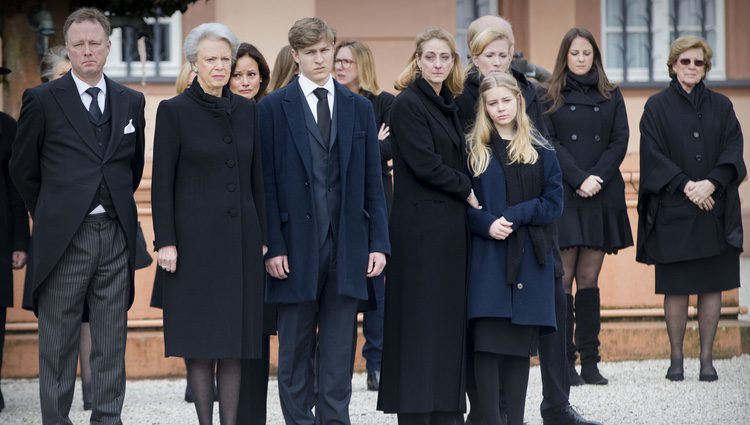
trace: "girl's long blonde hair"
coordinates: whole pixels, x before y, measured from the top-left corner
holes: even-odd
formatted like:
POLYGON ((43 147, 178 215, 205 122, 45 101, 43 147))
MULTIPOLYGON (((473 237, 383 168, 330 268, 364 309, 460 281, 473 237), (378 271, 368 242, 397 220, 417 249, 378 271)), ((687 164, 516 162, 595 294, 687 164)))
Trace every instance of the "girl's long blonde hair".
POLYGON ((490 146, 491 136, 495 128, 494 123, 486 111, 485 98, 488 91, 495 88, 508 88, 517 100, 517 112, 514 124, 515 133, 507 148, 508 163, 535 164, 539 157, 536 147, 552 149, 550 145, 534 127, 526 112, 525 100, 515 78, 510 74, 498 72, 493 72, 483 78, 479 88, 479 95, 477 109, 477 117, 474 125, 467 136, 468 154, 468 166, 474 176, 478 176, 485 172, 492 158, 492 150, 490 146))

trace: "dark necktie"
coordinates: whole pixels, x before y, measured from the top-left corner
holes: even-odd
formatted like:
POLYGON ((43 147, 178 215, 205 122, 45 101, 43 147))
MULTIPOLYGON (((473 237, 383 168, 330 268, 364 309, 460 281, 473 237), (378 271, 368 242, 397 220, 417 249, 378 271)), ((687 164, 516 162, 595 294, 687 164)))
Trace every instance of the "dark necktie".
POLYGON ((318 88, 314 90, 314 95, 318 98, 317 107, 317 124, 318 126, 325 145, 330 145, 330 134, 331 118, 328 100, 328 91, 324 88, 318 88))
POLYGON ((98 99, 98 95, 101 90, 97 87, 89 87, 86 91, 92 98, 91 102, 89 106, 88 111, 91 116, 95 122, 99 122, 102 116, 102 112, 99 106, 98 99))

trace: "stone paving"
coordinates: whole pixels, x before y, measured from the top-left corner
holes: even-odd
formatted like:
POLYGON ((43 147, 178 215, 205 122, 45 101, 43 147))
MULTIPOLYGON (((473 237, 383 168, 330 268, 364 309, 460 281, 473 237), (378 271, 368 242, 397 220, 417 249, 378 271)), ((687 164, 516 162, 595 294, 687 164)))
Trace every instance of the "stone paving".
MULTIPOLYGON (((750 425, 750 355, 715 361, 720 378, 718 382, 706 383, 697 381, 699 363, 694 358, 686 361, 686 381, 673 384, 663 378, 669 361, 663 360, 634 361, 600 364, 600 370, 611 382, 606 386, 590 386, 574 387, 571 391, 571 403, 587 417, 612 425, 619 424, 658 425, 729 424, 750 425)), ((128 382, 123 417, 124 425, 186 425, 197 424, 193 406, 182 401, 185 380, 179 379, 163 380, 137 380, 128 382)), ((3 380, 2 386, 7 408, 0 413, 0 425, 40 424, 37 380, 3 380)), ((353 394, 350 412, 352 425, 372 424, 397 425, 396 415, 386 415, 375 410, 377 394, 366 390, 364 374, 357 374, 353 382, 353 394)), ((541 396, 541 385, 538 367, 532 367, 527 398, 526 420, 529 425, 542 425, 538 409, 541 396)), ((276 381, 272 380, 269 386, 268 425, 283 424, 278 402, 276 381)), ((82 410, 79 385, 71 412, 71 419, 75 425, 88 423, 89 413, 82 410)), ((215 424, 219 424, 218 414, 215 410, 215 424)))

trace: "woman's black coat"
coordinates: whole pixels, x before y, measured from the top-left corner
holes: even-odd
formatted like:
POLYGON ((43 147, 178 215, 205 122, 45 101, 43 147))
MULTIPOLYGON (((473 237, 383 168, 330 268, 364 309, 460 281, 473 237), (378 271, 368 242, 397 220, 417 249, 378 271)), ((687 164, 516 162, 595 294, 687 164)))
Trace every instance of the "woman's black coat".
POLYGON ((185 92, 160 104, 157 112, 154 151, 152 202, 156 249, 171 245, 177 245, 178 256, 176 273, 168 273, 158 268, 156 278, 163 291, 165 355, 197 358, 260 358, 263 331, 264 282, 265 273, 262 252, 266 234, 265 208, 256 104, 225 89, 222 98, 206 95, 195 80, 185 92))
MULTIPOLYGON (((465 347, 468 231, 466 218, 467 198, 471 190, 471 181, 466 172, 465 145, 456 113, 441 110, 423 90, 431 90, 424 80, 419 79, 396 97, 391 114, 391 135, 393 142, 394 174, 394 199, 390 222, 392 254, 387 268, 384 339, 380 395, 377 408, 386 412, 457 412, 465 410, 463 370, 465 347)), ((447 88, 443 87, 443 94, 453 103, 447 88)))
POLYGON ((695 104, 674 79, 669 87, 648 99, 640 124, 640 166, 641 174, 638 207, 639 217, 638 230, 637 261, 649 264, 677 262, 719 255, 724 240, 738 251, 742 251, 743 231, 738 186, 747 174, 743 158, 743 135, 731 102, 727 97, 708 89, 701 83, 693 89, 697 96, 695 104), (718 187, 712 196, 716 204, 711 211, 702 211, 683 195, 683 187, 688 180, 697 181, 710 179, 718 187))
MULTIPOLYGON (((380 142, 381 166, 383 177, 383 184, 388 214, 391 211, 393 196, 392 167, 387 163, 393 158, 391 137, 389 137, 380 142)), ((372 102, 374 111, 375 119, 378 131, 383 123, 390 127, 390 114, 392 105, 395 99, 394 95, 384 91, 377 95, 366 91, 361 94, 372 102)))
POLYGON ((8 115, 0 112, 0 308, 13 306, 13 288, 12 255, 14 251, 27 251, 29 239, 29 218, 23 202, 10 177, 8 168, 11 152, 11 147, 15 136, 17 125, 14 119, 8 115))
POLYGON ((570 82, 561 92, 564 102, 558 109, 545 117, 550 140, 554 144, 563 174, 565 210, 561 222, 560 236, 562 248, 573 246, 587 246, 612 252, 633 244, 625 199, 625 184, 619 168, 627 152, 629 137, 629 129, 624 100, 620 88, 615 88, 609 99, 604 97, 593 87, 586 91, 579 86, 570 82), (599 176, 603 181, 601 191, 591 198, 580 198, 575 192, 589 175, 599 176))

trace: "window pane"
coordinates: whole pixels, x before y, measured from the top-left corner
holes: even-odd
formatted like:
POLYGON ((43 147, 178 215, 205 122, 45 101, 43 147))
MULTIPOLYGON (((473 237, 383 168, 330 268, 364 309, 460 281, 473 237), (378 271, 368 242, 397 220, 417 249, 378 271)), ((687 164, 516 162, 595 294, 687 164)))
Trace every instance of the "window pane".
POLYGON ((622 60, 622 34, 608 33, 606 39, 606 44, 604 52, 607 67, 612 68, 622 68, 623 65, 622 60))
MULTIPOLYGON (((147 61, 154 61, 154 49, 156 42, 155 37, 156 25, 158 25, 161 32, 159 44, 160 48, 160 61, 170 61, 169 36, 169 24, 163 23, 158 24, 151 24, 151 36, 145 38, 147 61)), ((125 62, 128 60, 128 53, 131 61, 139 61, 139 56, 137 44, 136 32, 131 28, 123 28, 122 47, 122 61, 125 62)))
POLYGON ((606 0, 606 5, 605 9, 606 15, 606 27, 621 27, 622 23, 622 2, 625 0, 606 0))
POLYGON ((649 64, 649 55, 647 41, 648 41, 648 37, 646 33, 628 33, 628 44, 627 48, 628 58, 628 68, 647 68, 649 64))
POLYGON ((627 2, 627 24, 629 27, 634 26, 647 26, 647 0, 632 0, 627 2))

